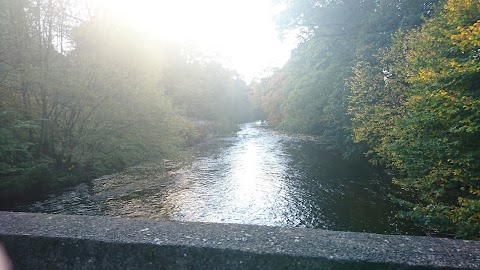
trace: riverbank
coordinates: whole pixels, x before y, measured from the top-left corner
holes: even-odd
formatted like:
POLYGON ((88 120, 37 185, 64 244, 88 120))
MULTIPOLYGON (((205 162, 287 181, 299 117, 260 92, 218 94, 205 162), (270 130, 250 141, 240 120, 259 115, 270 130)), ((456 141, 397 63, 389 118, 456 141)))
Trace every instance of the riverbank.
POLYGON ((246 124, 233 136, 212 139, 194 146, 178 160, 133 167, 123 172, 98 178, 87 184, 83 184, 57 195, 51 195, 48 199, 18 208, 17 211, 83 215, 102 215, 163 220, 251 224, 287 227, 299 227, 390 234, 425 234, 408 222, 396 218, 396 213, 400 210, 388 197, 392 187, 390 179, 365 162, 357 161, 346 161, 330 153, 316 140, 283 134, 263 125, 246 124))
POLYGON ((31 204, 19 207, 15 210, 30 212, 37 212, 57 214, 59 213, 77 215, 107 215, 119 217, 143 217, 148 216, 152 219, 163 219, 161 211, 154 213, 141 208, 145 203, 135 203, 136 198, 148 196, 151 193, 156 193, 150 197, 150 203, 154 203, 158 204, 163 198, 163 192, 166 186, 171 185, 176 171, 182 166, 182 162, 173 164, 170 160, 164 164, 151 164, 139 166, 135 166, 118 173, 103 176, 86 183, 81 184, 63 191, 62 193, 49 195, 47 199, 31 204))
MULTIPOLYGON (((46 162, 43 167, 30 164, 33 168, 25 167, 23 171, 30 171, 34 173, 27 173, 25 179, 11 179, 5 176, 0 176, 0 211, 9 211, 19 209, 19 206, 29 205, 37 201, 48 201, 52 198, 63 195, 77 189, 89 192, 95 182, 100 182, 107 178, 120 186, 134 181, 141 182, 144 175, 151 178, 154 173, 157 180, 169 175, 168 173, 190 163, 194 157, 197 148, 209 141, 228 136, 233 136, 239 129, 237 125, 207 121, 195 121, 195 135, 181 147, 176 146, 160 156, 155 155, 149 159, 133 161, 128 164, 119 160, 110 161, 115 166, 100 166, 92 165, 88 167, 73 166, 67 169, 55 169, 51 162, 46 162)), ((73 202, 83 202, 74 196, 73 202)))

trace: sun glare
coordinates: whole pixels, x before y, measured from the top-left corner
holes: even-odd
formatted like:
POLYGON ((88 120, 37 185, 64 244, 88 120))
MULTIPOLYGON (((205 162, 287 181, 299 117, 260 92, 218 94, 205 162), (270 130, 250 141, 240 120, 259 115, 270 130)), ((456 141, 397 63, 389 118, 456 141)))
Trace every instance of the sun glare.
POLYGON ((216 55, 229 67, 235 69, 244 76, 247 81, 258 75, 267 67, 280 67, 289 59, 290 52, 294 45, 293 41, 283 42, 279 40, 272 18, 276 11, 270 0, 246 0, 240 1, 224 0, 100 0, 109 9, 113 11, 142 31, 171 39, 188 41, 198 45, 205 52, 216 55))

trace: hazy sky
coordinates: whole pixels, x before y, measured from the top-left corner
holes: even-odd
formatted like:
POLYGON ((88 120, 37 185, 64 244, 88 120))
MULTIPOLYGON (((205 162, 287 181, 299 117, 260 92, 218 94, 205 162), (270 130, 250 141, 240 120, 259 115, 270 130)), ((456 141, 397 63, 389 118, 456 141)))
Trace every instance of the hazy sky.
POLYGON ((105 2, 109 7, 118 11, 143 30, 156 34, 173 38, 193 41, 198 44, 205 50, 218 53, 226 65, 237 70, 248 81, 269 67, 280 67, 287 61, 294 44, 291 40, 287 42, 280 42, 272 19, 275 13, 279 11, 279 7, 273 7, 271 0, 100 0, 105 2))

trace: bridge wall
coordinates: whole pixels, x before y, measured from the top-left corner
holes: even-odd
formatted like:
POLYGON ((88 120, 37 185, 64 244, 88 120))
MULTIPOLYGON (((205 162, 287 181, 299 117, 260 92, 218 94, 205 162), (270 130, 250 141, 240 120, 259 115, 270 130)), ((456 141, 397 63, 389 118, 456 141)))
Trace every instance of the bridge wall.
POLYGON ((365 233, 341 232, 312 229, 290 228, 228 224, 187 223, 120 218, 0 212, 0 239, 11 257, 16 269, 275 269, 480 269, 480 242, 425 237, 382 235, 365 233))

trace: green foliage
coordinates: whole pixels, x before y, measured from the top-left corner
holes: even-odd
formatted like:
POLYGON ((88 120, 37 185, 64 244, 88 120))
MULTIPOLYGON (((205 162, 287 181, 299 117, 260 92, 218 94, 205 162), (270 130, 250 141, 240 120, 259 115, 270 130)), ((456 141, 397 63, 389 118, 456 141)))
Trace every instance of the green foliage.
POLYGON ((38 126, 29 122, 16 120, 18 114, 11 110, 5 110, 0 115, 1 124, 0 127, 0 198, 7 198, 40 192, 52 187, 52 173, 50 170, 51 160, 45 157, 39 157, 35 158, 29 150, 31 144, 26 139, 29 129, 38 129, 38 126))
MULTIPOLYGON (((224 68, 221 64, 212 59, 203 59, 198 56, 198 52, 190 51, 184 51, 184 55, 178 55, 178 58, 172 60, 173 64, 171 69, 167 70, 165 75, 166 79, 165 90, 167 96, 170 97, 175 107, 180 108, 185 115, 201 126, 203 122, 214 122, 215 128, 211 129, 210 132, 221 134, 235 129, 235 124, 242 123, 252 120, 252 115, 248 97, 249 89, 243 80, 241 80, 235 72, 224 68), (184 61, 183 57, 187 57, 190 61, 184 61)), ((205 134, 199 134, 199 136, 204 136, 205 134)))
POLYGON ((429 229, 468 238, 479 237, 480 156, 479 133, 480 106, 478 90, 480 83, 480 41, 479 2, 470 0, 424 1, 402 0, 352 1, 278 1, 286 4, 286 10, 278 17, 278 28, 284 32, 297 31, 302 41, 285 67, 255 85, 256 99, 272 124, 288 131, 319 135, 330 148, 349 158, 364 150, 373 163, 387 166, 395 177, 394 181, 403 191, 394 198, 407 209, 402 214, 429 229))
POLYGON ((333 3, 327 7, 310 6, 310 2, 299 1, 294 3, 289 3, 288 9, 280 19, 280 26, 286 30, 293 28, 301 29, 302 33, 306 39, 292 53, 292 57, 283 69, 273 74, 269 80, 263 83, 261 90, 257 90, 257 99, 261 100, 263 110, 267 115, 269 123, 289 132, 313 134, 320 136, 325 144, 331 149, 347 157, 351 157, 357 154, 349 133, 350 120, 347 113, 348 103, 348 90, 345 85, 346 80, 351 76, 351 71, 348 67, 352 65, 355 48, 350 46, 351 42, 355 37, 349 34, 353 26, 346 18, 352 16, 358 6, 356 5, 349 6, 342 3, 333 3), (307 7, 312 11, 307 19, 300 10, 304 11, 307 7), (324 27, 328 24, 336 27, 324 27), (298 15, 303 19, 297 20, 298 15))
POLYGON ((357 63, 356 75, 353 81, 353 95, 351 99, 351 109, 354 115, 353 124, 355 140, 365 142, 370 146, 373 159, 385 164, 397 172, 394 182, 402 188, 403 192, 397 195, 408 210, 402 214, 430 229, 446 233, 453 233, 458 237, 478 237, 480 232, 480 178, 479 169, 480 147, 478 140, 480 133, 480 104, 478 90, 480 71, 478 53, 480 33, 479 26, 480 3, 473 1, 450 0, 438 8, 435 16, 425 22, 421 28, 404 33, 398 33, 389 49, 380 51, 376 58, 391 74, 387 76, 386 83, 382 83, 378 75, 370 73, 372 67, 364 63, 357 63))
POLYGON ((186 46, 148 37, 117 21, 110 14, 101 12, 87 13, 72 1, 63 0, 17 1, 0 1, 0 95, 0 199, 36 196, 101 174, 124 169, 129 166, 147 161, 157 161, 176 155, 183 146, 205 137, 196 122, 211 122, 213 135, 234 130, 236 124, 250 119, 247 85, 234 72, 226 69, 213 59, 208 58, 186 46))
MULTIPOLYGON (((282 1, 288 8, 278 17, 278 27, 285 32, 292 30, 297 32, 303 41, 293 53, 291 58, 284 68, 272 75, 270 79, 256 86, 257 99, 271 124, 290 132, 314 134, 320 136, 329 149, 341 154, 344 158, 354 158, 360 156, 365 150, 364 144, 354 144, 354 140, 358 142, 363 141, 355 119, 353 125, 356 135, 352 140, 352 117, 370 117, 370 112, 359 113, 354 110, 373 110, 363 106, 364 98, 374 102, 375 97, 367 97, 357 98, 358 106, 349 109, 350 96, 355 96, 368 85, 373 88, 377 87, 371 80, 383 82, 382 70, 372 71, 369 67, 378 64, 372 54, 391 43, 391 35, 401 27, 407 29, 420 25, 422 16, 428 16, 435 1, 355 1, 282 1), (357 77, 364 81, 351 83, 351 77, 357 77)), ((365 95, 376 95, 369 91, 365 91, 365 95)), ((383 120, 386 124, 389 120, 386 115, 383 120)), ((376 110, 382 110, 379 104, 376 110)), ((363 134, 369 138, 371 134, 363 134)))

